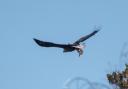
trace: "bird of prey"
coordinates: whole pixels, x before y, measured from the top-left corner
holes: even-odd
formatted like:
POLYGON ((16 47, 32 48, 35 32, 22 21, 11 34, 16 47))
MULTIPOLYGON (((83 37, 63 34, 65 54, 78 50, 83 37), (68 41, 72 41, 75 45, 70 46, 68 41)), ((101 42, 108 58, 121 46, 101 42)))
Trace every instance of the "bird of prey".
POLYGON ((87 35, 82 37, 73 43, 71 44, 57 44, 52 42, 42 41, 34 38, 33 40, 40 46, 43 47, 54 47, 63 48, 64 49, 63 52, 71 52, 76 50, 79 54, 79 56, 83 54, 83 49, 85 48, 85 44, 79 44, 82 42, 86 40, 96 34, 99 30, 94 30, 93 32, 87 35))

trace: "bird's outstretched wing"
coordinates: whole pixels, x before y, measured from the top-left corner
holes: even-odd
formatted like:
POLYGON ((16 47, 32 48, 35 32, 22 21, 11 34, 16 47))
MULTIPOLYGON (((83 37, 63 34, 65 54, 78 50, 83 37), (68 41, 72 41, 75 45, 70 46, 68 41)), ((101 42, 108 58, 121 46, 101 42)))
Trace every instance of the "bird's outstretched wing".
POLYGON ((99 30, 96 30, 91 33, 87 35, 82 37, 72 44, 80 44, 78 43, 82 42, 86 40, 97 33, 99 30))
POLYGON ((33 40, 40 46, 45 47, 55 47, 64 48, 68 47, 68 45, 62 44, 56 44, 51 42, 41 41, 37 39, 34 38, 33 40))

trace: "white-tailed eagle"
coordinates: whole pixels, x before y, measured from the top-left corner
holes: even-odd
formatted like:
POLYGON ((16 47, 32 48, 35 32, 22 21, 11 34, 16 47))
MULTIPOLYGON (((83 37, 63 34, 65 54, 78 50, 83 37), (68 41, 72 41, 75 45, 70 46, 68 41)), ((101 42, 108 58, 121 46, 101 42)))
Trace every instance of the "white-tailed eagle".
POLYGON ((91 33, 87 35, 82 37, 73 43, 71 44, 58 44, 51 42, 42 41, 34 38, 34 40, 39 46, 44 47, 55 47, 62 48, 65 50, 62 52, 71 52, 76 50, 79 54, 79 56, 83 54, 83 50, 85 46, 84 44, 79 44, 82 42, 86 40, 96 34, 99 30, 100 29, 96 30, 91 33))

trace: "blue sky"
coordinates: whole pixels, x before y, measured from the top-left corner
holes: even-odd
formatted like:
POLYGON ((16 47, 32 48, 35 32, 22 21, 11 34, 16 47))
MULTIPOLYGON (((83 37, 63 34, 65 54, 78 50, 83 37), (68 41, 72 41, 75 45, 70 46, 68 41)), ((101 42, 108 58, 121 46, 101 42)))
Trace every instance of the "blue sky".
POLYGON ((127 12, 128 4, 128 0, 1 0, 0 3, 0 48, 0 89, 61 89, 65 81, 70 78, 78 76, 81 76, 95 82, 101 82, 107 84, 106 78, 106 70, 110 70, 111 66, 107 65, 109 61, 112 65, 118 65, 119 59, 120 51, 123 45, 123 43, 128 41, 128 10, 127 12), (95 26, 102 26, 102 30, 92 38, 86 41, 87 46, 85 49, 84 55, 79 58, 77 52, 69 53, 63 53, 61 49, 52 48, 48 49, 46 48, 42 48, 38 46, 34 43, 33 38, 36 38, 49 41, 60 43, 66 43, 73 42, 81 36, 85 35, 93 31, 95 26))

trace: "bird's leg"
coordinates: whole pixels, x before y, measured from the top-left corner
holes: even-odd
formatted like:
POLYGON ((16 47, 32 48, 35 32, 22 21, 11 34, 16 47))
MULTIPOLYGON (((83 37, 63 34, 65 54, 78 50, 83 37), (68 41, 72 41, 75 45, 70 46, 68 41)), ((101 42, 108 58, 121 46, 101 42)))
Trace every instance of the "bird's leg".
POLYGON ((80 49, 78 50, 79 56, 80 58, 81 55, 81 50, 80 49))
POLYGON ((81 56, 80 52, 79 54, 79 58, 81 56))
POLYGON ((83 50, 81 49, 77 49, 78 54, 79 52, 79 57, 83 54, 83 50))

